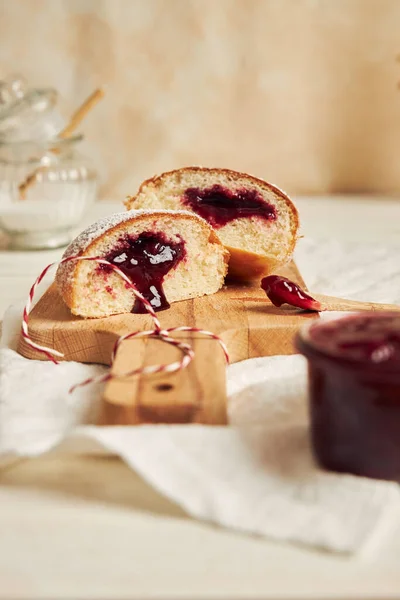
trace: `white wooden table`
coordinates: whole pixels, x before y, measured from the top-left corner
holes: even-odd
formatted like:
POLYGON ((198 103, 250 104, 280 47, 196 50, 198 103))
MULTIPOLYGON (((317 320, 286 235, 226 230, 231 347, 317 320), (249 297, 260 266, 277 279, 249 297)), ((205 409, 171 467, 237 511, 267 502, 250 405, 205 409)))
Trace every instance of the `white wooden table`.
MULTIPOLYGON (((0 472, 0 599, 9 599, 158 598, 364 598, 400 598, 400 539, 378 557, 350 558, 321 553, 226 531, 192 520, 180 509, 148 486, 119 460, 111 457, 87 457, 49 455, 33 460, 24 460, 0 472)), ((400 200, 346 197, 298 199, 304 234, 315 237, 333 236, 346 240, 400 242, 400 200)), ((0 253, 0 318, 8 304, 24 298, 34 278, 45 265, 60 256, 60 251, 29 253, 0 253)), ((87 221, 120 209, 118 203, 97 203, 87 221)))

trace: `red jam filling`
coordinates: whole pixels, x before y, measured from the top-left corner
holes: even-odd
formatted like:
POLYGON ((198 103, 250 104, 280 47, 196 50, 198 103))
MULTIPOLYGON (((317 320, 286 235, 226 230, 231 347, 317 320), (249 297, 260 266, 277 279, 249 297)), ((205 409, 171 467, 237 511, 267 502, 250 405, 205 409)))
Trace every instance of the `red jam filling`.
POLYGON ((320 323, 310 329, 310 341, 315 348, 327 354, 358 362, 369 364, 378 364, 389 367, 400 367, 400 315, 390 315, 369 314, 360 316, 351 316, 324 323, 320 323))
POLYGON ((275 207, 265 201, 259 193, 255 190, 244 189, 233 191, 217 184, 211 187, 203 189, 197 188, 188 188, 185 192, 182 199, 182 203, 207 221, 215 228, 219 228, 236 219, 248 217, 259 217, 267 221, 272 221, 276 220, 276 212, 275 207))
MULTIPOLYGON (((156 311, 168 309, 170 305, 164 293, 162 284, 165 276, 171 269, 175 268, 185 256, 185 245, 183 241, 177 242, 171 242, 161 233, 143 232, 138 238, 132 238, 128 236, 121 238, 117 247, 104 258, 117 266, 123 271, 156 311)), ((146 309, 140 301, 136 298, 132 313, 146 313, 146 309)), ((109 273, 112 269, 107 265, 99 265, 99 269, 109 273)))
POLYGON ((305 292, 296 284, 290 280, 284 277, 275 275, 271 275, 262 279, 261 283, 261 287, 266 293, 269 299, 275 306, 279 307, 285 303, 304 310, 318 311, 321 310, 321 304, 305 292))

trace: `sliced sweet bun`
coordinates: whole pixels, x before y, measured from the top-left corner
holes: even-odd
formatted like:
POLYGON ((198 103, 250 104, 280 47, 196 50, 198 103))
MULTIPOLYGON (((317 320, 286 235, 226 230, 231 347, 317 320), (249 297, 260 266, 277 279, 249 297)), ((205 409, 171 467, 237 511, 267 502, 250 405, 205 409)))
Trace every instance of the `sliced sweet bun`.
MULTIPOLYGON (((215 293, 222 287, 227 270, 229 255, 215 232, 207 222, 190 212, 161 210, 133 210, 112 215, 96 222, 78 236, 65 251, 64 258, 73 255, 105 258, 122 269, 156 309, 169 307, 167 303, 215 293)), ((103 317, 115 314, 131 312, 134 308, 136 312, 143 312, 143 307, 136 301, 132 291, 123 279, 108 266, 89 261, 71 261, 60 265, 57 271, 56 280, 61 296, 73 314, 85 317, 103 317)))
POLYGON ((248 279, 259 278, 272 272, 291 258, 298 236, 299 220, 297 211, 293 203, 285 193, 273 185, 249 175, 225 169, 194 167, 187 167, 162 174, 144 182, 136 195, 127 199, 125 204, 127 208, 180 209, 191 210, 204 218, 213 226, 221 240, 230 253, 229 274, 237 278, 248 279))

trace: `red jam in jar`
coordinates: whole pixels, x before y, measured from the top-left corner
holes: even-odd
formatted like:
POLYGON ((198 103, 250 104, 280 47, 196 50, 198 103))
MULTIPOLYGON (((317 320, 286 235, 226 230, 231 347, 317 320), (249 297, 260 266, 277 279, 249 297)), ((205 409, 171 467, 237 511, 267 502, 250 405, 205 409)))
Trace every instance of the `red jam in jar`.
POLYGON ((312 443, 315 456, 321 465, 327 469, 375 478, 395 480, 400 482, 400 313, 393 312, 365 313, 314 322, 299 332, 296 339, 296 347, 308 359, 309 379, 309 399, 312 443))

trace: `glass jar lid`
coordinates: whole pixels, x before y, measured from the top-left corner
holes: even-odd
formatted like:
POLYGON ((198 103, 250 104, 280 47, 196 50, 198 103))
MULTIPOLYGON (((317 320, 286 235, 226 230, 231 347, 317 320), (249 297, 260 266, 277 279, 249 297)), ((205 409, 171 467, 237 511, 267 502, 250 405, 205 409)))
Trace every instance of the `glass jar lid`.
POLYGON ((57 135, 64 125, 64 121, 56 110, 58 94, 54 88, 28 88, 23 78, 15 75, 0 81, 0 141, 7 142, 48 139, 57 135))

